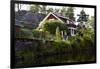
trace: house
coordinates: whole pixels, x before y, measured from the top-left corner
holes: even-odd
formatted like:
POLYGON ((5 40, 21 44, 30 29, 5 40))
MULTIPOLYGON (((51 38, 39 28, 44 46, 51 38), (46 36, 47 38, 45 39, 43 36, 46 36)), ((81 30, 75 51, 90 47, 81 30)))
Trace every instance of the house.
POLYGON ((29 11, 23 10, 22 10, 18 12, 15 12, 15 21, 16 31, 20 30, 21 27, 27 27, 29 29, 34 29, 38 27, 40 27, 44 24, 41 23, 44 23, 45 20, 52 19, 56 19, 60 21, 62 23, 63 23, 68 27, 69 31, 70 32, 65 33, 67 32, 63 32, 61 33, 65 35, 74 36, 75 35, 76 27, 76 23, 75 25, 76 22, 72 20, 57 13, 49 13, 48 15, 40 13, 34 13, 29 11))
POLYGON ((76 32, 76 29, 77 25, 75 24, 76 22, 66 17, 59 15, 61 14, 56 13, 52 13, 50 12, 40 23, 38 27, 39 28, 41 28, 43 26, 43 22, 44 24, 46 20, 53 19, 59 20, 60 22, 65 24, 68 28, 69 32, 65 33, 67 32, 62 32, 63 35, 74 36, 76 32))

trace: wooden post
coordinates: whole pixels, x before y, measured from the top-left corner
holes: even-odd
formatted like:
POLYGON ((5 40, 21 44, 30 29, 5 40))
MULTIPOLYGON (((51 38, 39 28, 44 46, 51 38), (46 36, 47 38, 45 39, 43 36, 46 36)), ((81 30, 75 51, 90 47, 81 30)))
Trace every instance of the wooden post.
POLYGON ((62 38, 64 38, 63 35, 64 37, 63 31, 61 31, 62 38))

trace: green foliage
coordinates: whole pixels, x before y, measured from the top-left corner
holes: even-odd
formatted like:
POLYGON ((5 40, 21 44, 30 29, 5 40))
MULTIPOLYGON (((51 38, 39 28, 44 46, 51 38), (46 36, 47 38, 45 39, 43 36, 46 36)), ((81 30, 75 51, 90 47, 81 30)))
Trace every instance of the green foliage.
POLYGON ((42 40, 46 39, 44 40, 49 40, 53 39, 53 36, 47 31, 41 30, 43 29, 37 30, 38 29, 34 29, 32 30, 33 36, 33 37, 39 39, 44 39, 42 40))
POLYGON ((47 31, 45 33, 45 39, 48 40, 54 40, 54 36, 52 35, 47 31))
POLYGON ((53 12, 54 9, 52 8, 48 8, 47 10, 47 14, 51 12, 53 12))
POLYGON ((44 14, 47 14, 47 10, 46 12, 47 9, 47 6, 45 5, 41 5, 40 12, 44 14))
POLYGON ((34 39, 35 38, 40 38, 42 33, 38 30, 34 29, 32 31, 34 39))
MULTIPOLYGON (((29 65, 33 64, 32 65, 40 63, 39 64, 45 63, 43 64, 48 63, 46 64, 51 63, 55 63, 59 62, 57 63, 63 62, 61 63, 67 62, 76 61, 74 62, 79 61, 83 61, 88 60, 93 57, 89 56, 89 59, 87 55, 91 55, 92 54, 82 55, 84 54, 79 52, 82 52, 84 49, 90 51, 92 47, 93 49, 95 45, 94 39, 95 41, 95 38, 94 29, 88 28, 80 28, 75 36, 71 36, 67 39, 69 40, 63 40, 61 35, 61 31, 67 31, 67 26, 63 23, 59 22, 61 21, 55 20, 47 20, 47 22, 46 20, 44 24, 43 22, 43 27, 37 30, 38 29, 34 29, 31 31, 28 29, 22 28, 21 31, 16 33, 16 37, 19 38, 39 38, 35 42, 33 40, 33 44, 34 48, 32 48, 28 46, 24 49, 19 52, 17 52, 17 56, 19 56, 23 58, 21 63, 21 64, 25 65, 29 65), (78 54, 78 55, 76 55, 77 53, 75 52, 79 51, 78 54), (57 57, 59 54, 60 58, 58 57, 57 57), (40 38, 42 40, 38 40, 40 38), (55 53, 56 53, 58 54, 55 55, 55 53), (67 56, 64 55, 67 54, 67 56), (40 57, 43 56, 43 58, 40 57), (63 54, 64 53, 66 54, 63 54), (54 55, 51 55, 52 54, 54 55), (50 56, 47 56, 48 55, 50 56), (56 59, 55 57, 56 56, 56 59)), ((50 8, 47 10, 46 7, 47 6, 43 6, 35 5, 36 6, 32 6, 30 10, 35 13, 44 12, 42 13, 48 13, 53 11, 53 8, 50 9, 50 8), (46 10, 48 11, 47 12, 43 11, 46 10)), ((62 11, 62 15, 64 15, 68 17, 73 20, 74 20, 74 10, 72 7, 67 9, 65 8, 63 8, 62 11)), ((83 16, 83 13, 84 14, 86 13, 82 11, 81 14, 82 15, 79 20, 80 21, 81 19, 81 21, 83 20, 86 21, 86 17, 84 17, 83 16), (82 19, 83 18, 81 17, 85 18, 83 19, 82 19)), ((88 21, 91 23, 89 24, 93 23, 94 20, 92 19, 88 21)), ((59 10, 60 9, 56 9, 55 12, 58 12, 59 10)))
POLYGON ((59 41, 62 39, 61 34, 58 26, 56 29, 56 40, 59 41))
POLYGON ((87 48, 88 50, 89 47, 93 47, 94 45, 94 37, 95 39, 94 34, 94 30, 89 28, 84 28, 80 29, 77 33, 76 36, 72 36, 68 38, 70 39, 67 39, 71 42, 71 46, 74 48, 79 49, 87 48))
POLYGON ((65 15, 67 11, 67 8, 66 7, 62 7, 61 11, 60 12, 62 16, 67 16, 65 15))
POLYGON ((67 30, 67 26, 64 25, 64 24, 57 20, 49 20, 45 21, 45 22, 43 26, 44 31, 47 31, 51 33, 49 34, 55 34, 56 30, 56 29, 58 26, 60 31, 65 30, 67 30))
POLYGON ((56 8, 54 10, 55 13, 59 13, 60 11, 60 9, 56 8))
POLYGON ((69 18, 70 19, 74 20, 75 22, 74 12, 74 8, 73 7, 69 7, 68 9, 67 7, 67 10, 65 14, 65 16, 69 18))
POLYGON ((34 12, 35 13, 39 13, 40 9, 41 9, 40 5, 33 5, 30 7, 30 11, 34 12))
POLYGON ((16 55, 18 55, 16 56, 23 58, 16 63, 23 66, 24 64, 25 66, 28 65, 38 65, 38 63, 40 64, 44 63, 43 64, 55 63, 59 62, 58 63, 62 62, 63 63, 66 61, 67 62, 71 61, 69 62, 79 61, 77 62, 86 61, 93 61, 95 57, 94 58, 94 54, 91 54, 91 50, 92 52, 91 48, 94 48, 92 44, 91 43, 91 39, 90 41, 87 37, 85 38, 84 38, 81 36, 74 36, 69 39, 64 41, 60 40, 62 41, 45 41, 45 43, 42 41, 38 40, 34 42, 35 41, 31 41, 35 43, 34 44, 33 46, 36 46, 32 48, 28 46, 19 52, 18 51, 16 55), (90 47, 90 43, 91 45, 90 47))
POLYGON ((83 36, 84 42, 85 44, 86 42, 86 46, 94 46, 94 37, 95 39, 94 30, 92 29, 85 29, 84 32, 83 36))
POLYGON ((88 17, 85 12, 86 11, 82 10, 79 15, 79 18, 76 20, 79 22, 87 22, 88 17))
POLYGON ((92 17, 88 18, 87 22, 90 27, 94 28, 95 26, 94 27, 95 21, 94 20, 94 16, 90 16, 92 17))
POLYGON ((72 47, 71 49, 70 41, 54 41, 52 44, 52 45, 54 49, 54 51, 55 51, 62 52, 60 51, 64 52, 71 51, 72 47))
POLYGON ((22 60, 19 62, 17 63, 21 65, 23 64, 24 65, 28 65, 36 63, 35 62, 34 58, 35 60, 35 53, 27 49, 24 49, 24 50, 17 52, 16 54, 19 58, 20 56, 22 60), (31 60, 31 61, 28 60, 32 59, 31 60))

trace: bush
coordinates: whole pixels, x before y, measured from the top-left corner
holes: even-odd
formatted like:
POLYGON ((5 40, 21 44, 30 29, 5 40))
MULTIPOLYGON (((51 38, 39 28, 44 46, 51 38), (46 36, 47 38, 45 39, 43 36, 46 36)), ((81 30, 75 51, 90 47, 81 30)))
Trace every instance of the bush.
POLYGON ((54 41, 52 44, 52 45, 55 50, 55 51, 64 52, 62 51, 67 51, 71 50, 71 46, 69 41, 54 41))
POLYGON ((42 33, 41 31, 34 29, 32 31, 34 39, 35 38, 40 38, 42 33))
POLYGON ((72 36, 68 39, 71 41, 71 46, 72 44, 73 48, 80 49, 84 49, 82 48, 87 49, 90 47, 94 46, 94 34, 93 30, 89 29, 83 29, 85 28, 79 30, 77 35, 76 36, 72 36))
POLYGON ((61 21, 55 20, 47 20, 47 22, 46 20, 44 24, 43 22, 43 28, 41 29, 45 29, 43 30, 50 32, 50 34, 55 34, 56 30, 56 29, 58 26, 60 31, 63 30, 67 30, 67 26, 60 22, 61 21))
POLYGON ((34 29, 32 30, 33 36, 34 38, 41 39, 49 40, 53 39, 53 36, 47 31, 45 31, 41 29, 39 30, 34 29))
POLYGON ((17 55, 18 57, 21 57, 21 60, 16 63, 20 64, 20 65, 30 65, 30 64, 34 64, 35 63, 35 53, 29 50, 26 50, 27 49, 17 52, 17 55), (31 59, 31 60, 30 59, 31 59), (30 61, 29 61, 30 60, 30 61))

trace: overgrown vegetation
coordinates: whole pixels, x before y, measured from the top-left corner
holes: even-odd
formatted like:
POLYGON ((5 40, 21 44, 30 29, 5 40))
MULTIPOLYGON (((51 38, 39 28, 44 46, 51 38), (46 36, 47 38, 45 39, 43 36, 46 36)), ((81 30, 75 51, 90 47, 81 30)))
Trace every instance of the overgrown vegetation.
POLYGON ((67 26, 63 23, 62 23, 58 20, 47 20, 43 23, 43 27, 40 29, 44 29, 42 30, 50 32, 50 34, 55 34, 57 26, 58 28, 59 26, 59 30, 62 31, 66 30, 67 32, 67 26))
MULTIPOLYGON (((63 63, 80 62, 91 61, 95 61, 95 38, 94 21, 94 17, 90 17, 92 18, 88 19, 88 14, 87 16, 84 10, 82 10, 79 15, 79 17, 77 21, 79 22, 79 24, 76 29, 77 29, 76 32, 75 36, 66 36, 69 37, 65 39, 63 36, 63 32, 69 33, 68 28, 65 23, 60 22, 62 21, 51 19, 44 21, 44 22, 41 26, 41 27, 31 30, 26 27, 22 28, 21 29, 19 32, 15 33, 16 40, 15 44, 16 50, 16 67, 27 66, 32 66, 46 64, 63 63), (90 26, 85 27, 84 25, 88 25, 87 24, 90 26), (18 41, 20 43, 17 43, 17 39, 18 41), (86 24, 83 23, 88 23, 86 24), (88 27, 91 26, 93 27, 88 27), (24 48, 19 48, 22 47, 24 48), (17 48, 18 46, 18 50, 17 48)), ((31 5, 30 11, 34 13, 38 13, 47 14, 50 12, 59 12, 61 15, 66 16, 70 19, 74 21, 75 21, 74 12, 74 8, 72 7, 67 8, 63 6, 61 10, 58 9, 48 8, 48 10, 46 5, 41 6, 39 5, 33 5, 32 7, 31 5)))
MULTIPOLYGON (((22 50, 18 51, 16 51, 16 57, 17 55, 16 59, 17 60, 16 65, 20 66, 18 67, 23 66, 29 66, 33 65, 32 66, 45 64, 58 63, 64 63, 79 62, 94 61, 95 59, 94 54, 95 56, 95 52, 94 52, 95 50, 93 42, 89 39, 87 39, 87 37, 83 39, 83 38, 80 37, 82 36, 78 36, 76 37, 71 37, 70 39, 63 41, 62 40, 58 41, 59 40, 54 41, 50 41, 46 40, 45 42, 42 40, 35 40, 31 41, 34 43, 30 45, 32 45, 33 46, 27 45, 25 44, 22 50), (17 59, 18 58, 20 57, 20 59, 17 59)), ((26 43, 25 41, 24 43, 26 43)))

